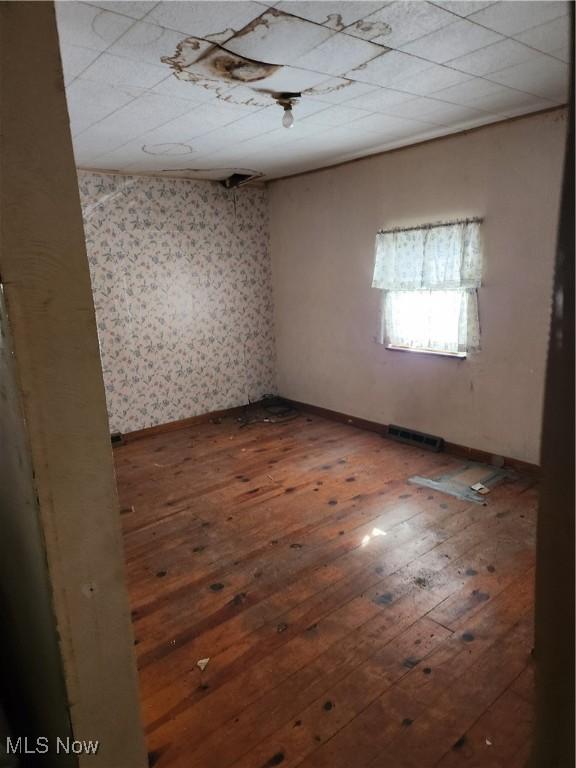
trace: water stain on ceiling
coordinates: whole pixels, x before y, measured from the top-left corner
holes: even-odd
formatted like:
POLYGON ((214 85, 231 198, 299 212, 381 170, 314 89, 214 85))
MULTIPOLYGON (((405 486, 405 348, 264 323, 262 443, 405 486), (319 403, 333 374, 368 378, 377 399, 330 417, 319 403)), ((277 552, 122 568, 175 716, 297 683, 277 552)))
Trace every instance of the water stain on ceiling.
POLYGON ((142 147, 142 151, 147 154, 154 155, 177 156, 189 154, 193 153, 193 148, 188 144, 177 142, 164 142, 166 143, 148 144, 144 144, 142 147))
POLYGON ((389 35, 392 31, 392 27, 387 23, 380 21, 371 21, 367 19, 357 21, 353 26, 353 29, 361 33, 361 37, 370 40, 382 36, 389 35))
MULTIPOLYGON (((260 107, 270 103, 269 97, 278 95, 275 90, 256 87, 282 69, 289 60, 285 52, 287 45, 298 48, 303 32, 317 36, 319 42, 334 34, 329 28, 320 26, 274 9, 267 11, 230 36, 231 29, 204 37, 188 36, 178 44, 173 55, 161 57, 161 61, 169 66, 178 79, 215 91, 218 98, 228 102, 260 107), (236 97, 223 85, 241 85, 252 88, 254 95, 244 92, 236 97), (266 60, 249 55, 252 50, 267 53, 266 60)), ((338 29, 341 20, 329 18, 338 29)), ((322 92, 343 88, 343 83, 334 88, 329 87, 322 92)), ((294 56, 294 50, 290 50, 290 56, 294 56)))
POLYGON ((279 65, 265 63, 231 53, 219 45, 214 45, 207 51, 202 50, 202 45, 205 41, 192 37, 188 37, 179 44, 173 57, 162 57, 161 61, 171 67, 179 79, 187 80, 201 84, 207 80, 211 82, 246 83, 256 82, 268 77, 279 69, 279 65))

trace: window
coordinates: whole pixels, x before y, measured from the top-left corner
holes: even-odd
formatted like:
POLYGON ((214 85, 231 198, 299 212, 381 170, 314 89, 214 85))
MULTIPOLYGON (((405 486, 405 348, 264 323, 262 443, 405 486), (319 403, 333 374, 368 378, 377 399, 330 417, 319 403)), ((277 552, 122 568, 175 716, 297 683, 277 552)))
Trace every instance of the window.
POLYGON ((383 290, 382 334, 380 339, 387 347, 465 357, 468 352, 479 348, 479 329, 477 291, 481 283, 480 220, 466 220, 405 229, 383 231, 377 234, 373 287, 383 290))

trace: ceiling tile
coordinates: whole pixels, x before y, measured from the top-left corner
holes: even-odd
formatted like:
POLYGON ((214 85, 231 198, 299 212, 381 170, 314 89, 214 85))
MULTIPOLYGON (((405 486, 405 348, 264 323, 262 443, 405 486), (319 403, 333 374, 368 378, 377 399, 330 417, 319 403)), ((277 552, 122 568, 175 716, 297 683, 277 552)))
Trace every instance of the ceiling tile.
POLYGON ((572 57, 572 46, 568 46, 564 46, 551 52, 550 51, 550 55, 558 59, 567 63, 571 63, 572 57))
MULTIPOLYGON (((196 169, 216 170, 212 164, 204 160, 205 155, 199 155, 195 153, 179 156, 165 155, 167 156, 154 156, 141 153, 139 157, 133 161, 130 165, 124 166, 123 170, 128 173, 155 173, 172 176, 181 169, 188 178, 192 177, 191 173, 196 169)), ((230 168, 227 174, 224 170, 215 180, 224 178, 234 171, 230 168)), ((118 156, 121 153, 117 152, 108 157, 118 156)), ((104 158, 99 158, 99 162, 103 162, 104 158)), ((210 178, 210 175, 206 175, 205 178, 210 178)))
POLYGON ((221 2, 217 0, 206 2, 197 2, 185 0, 171 0, 158 4, 145 19, 152 21, 164 27, 183 33, 184 35, 205 38, 209 36, 221 42, 231 37, 236 32, 265 12, 265 8, 258 3, 246 1, 240 2, 221 2))
POLYGON ((351 79, 383 86, 388 85, 401 78, 422 70, 426 69, 430 66, 429 62, 402 52, 390 50, 377 58, 348 72, 346 76, 351 79))
POLYGON ((157 95, 147 93, 123 107, 93 126, 73 138, 75 157, 80 164, 87 163, 102 154, 110 152, 130 142, 147 131, 155 128, 190 109, 190 103, 172 99, 166 99, 157 95))
MULTIPOLYGON (((115 112, 96 126, 104 131, 108 130, 114 134, 123 130, 126 142, 149 132, 162 130, 166 125, 176 123, 180 120, 187 126, 191 123, 184 119, 191 113, 189 102, 172 99, 168 100, 162 97, 147 93, 115 112)), ((209 128, 210 120, 205 118, 205 131, 209 128)), ((195 117, 192 122, 196 125, 200 121, 201 117, 195 117)), ((234 116, 229 118, 231 120, 239 116, 235 111, 234 116)), ((164 140, 159 133, 158 141, 164 140)), ((201 110, 203 105, 195 108, 201 110)), ((217 114, 216 110, 212 110, 213 114, 217 114)), ((181 136, 176 140, 183 140, 181 136)))
POLYGON ((159 167, 161 160, 159 156, 154 157, 143 152, 142 150, 143 142, 141 138, 127 143, 120 147, 102 154, 98 155, 98 163, 101 168, 105 168, 113 170, 121 170, 133 164, 148 160, 153 161, 155 166, 159 167))
POLYGON ((310 71, 300 68, 300 62, 295 62, 299 67, 284 66, 268 77, 260 83, 256 82, 252 85, 257 91, 261 86, 265 91, 284 92, 298 92, 303 91, 318 85, 326 80, 326 74, 319 72, 310 71))
POLYGON ((385 2, 365 2, 361 0, 339 2, 328 0, 311 1, 299 0, 295 2, 281 2, 276 5, 277 9, 323 25, 335 30, 339 30, 372 13, 386 4, 385 2))
POLYGON ((340 75, 384 53, 385 49, 377 45, 340 33, 335 35, 304 55, 293 60, 298 67, 324 73, 328 75, 340 75))
POLYGON ((570 42, 570 16, 563 16, 554 20, 533 28, 516 36, 516 39, 525 44, 542 52, 551 53, 555 51, 569 46, 570 42))
POLYGON ((389 110, 389 114, 435 124, 448 124, 452 121, 458 121, 470 119, 481 116, 478 110, 466 106, 456 105, 424 97, 420 97, 409 102, 392 106, 389 110))
POLYGON ((157 66, 109 54, 104 52, 99 58, 84 71, 83 78, 88 80, 119 85, 125 85, 146 88, 150 88, 162 81, 166 76, 166 70, 161 65, 157 66))
MULTIPOLYGON (((264 133, 242 142, 241 147, 241 156, 243 160, 253 154, 259 161, 266 151, 273 153, 284 152, 285 147, 292 145, 304 138, 309 139, 321 135, 328 129, 324 126, 316 125, 304 120, 297 120, 292 128, 286 130, 274 117, 274 125, 264 133)), ((224 150, 214 154, 214 159, 220 159, 228 154, 228 150, 224 150)))
POLYGON ((441 125, 446 125, 457 124, 466 121, 471 122, 484 119, 485 111, 480 110, 470 107, 465 107, 442 102, 438 102, 435 106, 429 108, 421 114, 422 119, 429 122, 441 125))
POLYGON ((270 94, 264 92, 260 93, 243 85, 229 87, 225 86, 214 91, 215 99, 212 103, 216 104, 229 106, 235 108, 239 114, 248 114, 268 106, 272 103, 272 98, 270 94))
POLYGON ((507 113, 530 104, 537 104, 536 108, 540 108, 542 104, 541 98, 491 82, 481 78, 476 78, 465 83, 442 90, 435 94, 436 98, 459 105, 466 106, 497 113, 507 113))
MULTIPOLYGON (((188 146, 192 147, 194 156, 206 155, 217 151, 226 146, 233 146, 255 136, 252 126, 242 126, 242 120, 238 120, 228 125, 216 128, 200 136, 193 138, 188 146)), ((265 133, 266 129, 261 126, 261 133, 265 133)), ((145 141, 146 135, 140 138, 145 141)), ((146 148, 151 146, 145 143, 146 148)), ((151 145, 153 147, 158 145, 151 145)))
POLYGON ((505 39, 469 54, 450 60, 447 64, 455 69, 475 75, 482 76, 494 71, 525 62, 538 55, 533 50, 522 44, 510 39, 505 39))
POLYGON ((197 176, 193 173, 187 173, 185 178, 201 178, 206 179, 219 180, 228 176, 234 171, 241 172, 251 171, 254 173, 260 173, 262 169, 259 163, 257 168, 252 165, 249 153, 243 154, 242 161, 238 162, 238 149, 232 151, 228 149, 217 152, 199 156, 192 155, 187 162, 183 157, 178 164, 176 162, 177 158, 170 159, 166 158, 165 168, 185 167, 191 170, 196 169, 200 170, 204 169, 208 172, 197 176))
POLYGON ((61 44, 60 49, 65 84, 70 83, 74 78, 81 74, 101 53, 92 49, 83 48, 75 45, 61 44))
POLYGON ((368 111, 351 107, 347 105, 333 105, 304 119, 309 123, 331 127, 346 125, 370 114, 368 111))
MULTIPOLYGON (((213 103, 199 105, 173 119, 164 119, 162 124, 146 132, 147 141, 151 143, 159 143, 180 141, 186 143, 217 128, 223 127, 240 119, 245 113, 228 104, 213 103)), ((145 132, 141 130, 140 135, 145 132)))
POLYGON ((297 100, 293 110, 296 122, 296 123, 301 122, 304 118, 324 110, 330 106, 328 103, 311 98, 307 97, 297 100))
POLYGON ((364 95, 362 95, 346 102, 346 106, 361 108, 374 112, 379 112, 386 113, 391 106, 413 100, 415 97, 412 93, 408 93, 384 88, 377 88, 376 90, 364 95))
POLYGON ((433 124, 398 116, 379 114, 375 114, 359 120, 354 123, 355 130, 365 130, 378 133, 383 141, 387 138, 396 137, 404 135, 414 135, 433 127, 433 124))
POLYGON ((232 124, 240 128, 244 135, 251 133, 252 136, 257 136, 261 134, 275 129, 281 127, 282 111, 276 104, 271 106, 254 111, 252 114, 239 116, 239 119, 232 124))
POLYGON ((472 76, 441 65, 433 65, 429 68, 421 71, 407 77, 396 80, 394 84, 396 89, 423 96, 432 94, 444 88, 468 81, 472 76))
POLYGON ((235 167, 283 174, 306 170, 541 109, 564 101, 567 68, 560 59, 567 56, 565 6, 558 3, 485 3, 450 0, 435 2, 321 2, 283 3, 247 2, 214 2, 108 3, 99 5, 70 2, 58 6, 58 22, 76 161, 86 167, 189 176, 225 174, 235 167), (216 50, 215 42, 246 57, 280 64, 274 73, 251 83, 236 84, 205 64, 201 83, 177 78, 160 59, 173 56, 179 43, 187 37, 201 38, 206 50, 216 50), (272 94, 281 91, 303 92, 294 107, 295 126, 288 130, 281 127, 282 110, 272 101, 272 94), (518 39, 506 39, 482 25, 487 21, 518 39))
POLYGON ((226 49, 242 56, 273 64, 290 64, 334 34, 332 30, 322 26, 272 9, 264 13, 257 22, 227 42, 226 49))
POLYGON ((128 16, 134 19, 140 19, 144 16, 158 4, 155 0, 120 0, 116 1, 98 0, 90 0, 90 4, 99 8, 128 16))
MULTIPOLYGON (((146 133, 134 143, 140 145, 140 157, 145 156, 148 158, 159 158, 163 162, 170 159, 178 159, 179 163, 184 159, 187 163, 192 156, 196 155, 198 151, 198 147, 191 144, 179 141, 162 143, 150 143, 147 139, 146 133)), ((126 149, 130 146, 126 144, 126 149)))
POLYGON ((177 46, 183 39, 182 34, 156 25, 144 22, 135 22, 131 29, 126 33, 108 49, 108 53, 144 62, 165 68, 166 74, 170 71, 167 65, 162 62, 160 58, 174 56, 177 46))
MULTIPOLYGON (((326 141, 326 137, 336 128, 330 126, 310 123, 310 121, 302 121, 301 125, 297 127, 299 131, 303 128, 303 132, 299 133, 295 129, 290 129, 290 133, 294 140, 286 145, 279 143, 274 146, 280 148, 285 146, 296 149, 303 154, 306 152, 316 152, 320 150, 335 151, 326 141)), ((280 129, 276 132, 279 133, 280 129)))
POLYGON ((155 92, 168 97, 173 95, 177 98, 186 99, 195 103, 200 103, 209 101, 217 98, 217 92, 224 91, 231 87, 229 84, 225 85, 223 84, 214 88, 208 88, 204 85, 180 79, 173 74, 171 74, 152 88, 155 92))
POLYGON ((347 29, 345 33, 376 42, 380 44, 395 48, 414 40, 454 22, 454 15, 430 3, 419 0, 397 0, 388 5, 347 29))
MULTIPOLYGON (((305 135, 302 131, 306 125, 302 122, 290 129, 285 129, 276 122, 275 127, 262 134, 242 142, 242 154, 243 162, 251 162, 246 158, 257 157, 259 161, 267 152, 276 153, 279 147, 283 147, 291 142, 295 141, 294 136, 299 137, 305 135)), ((229 153, 229 147, 213 154, 211 159, 220 161, 232 159, 229 153)), ((311 126, 316 129, 318 126, 311 126)))
POLYGON ((303 138, 310 139, 324 135, 328 127, 325 125, 313 123, 307 120, 299 120, 297 119, 292 128, 286 129, 277 124, 274 130, 265 134, 262 138, 266 140, 266 145, 271 147, 274 146, 283 146, 300 140, 303 138))
POLYGON ((534 96, 530 94, 522 94, 526 97, 517 106, 511 107, 507 107, 498 114, 506 118, 524 115, 553 107, 558 105, 552 104, 549 100, 534 96))
POLYGON ((467 17, 472 21, 508 36, 514 35, 568 13, 568 3, 555 0, 516 0, 508 1, 496 3, 467 17))
POLYGON ((462 17, 466 17, 490 5, 494 4, 494 0, 446 0, 444 1, 434 0, 434 4, 462 17))
POLYGON ((342 103, 356 97, 371 92, 375 88, 373 84, 359 82, 348 79, 340 78, 330 78, 323 81, 318 85, 306 90, 305 96, 312 96, 314 99, 328 103, 342 103))
POLYGON ((81 167, 88 165, 102 155, 124 145, 127 141, 127 137, 122 128, 115 128, 99 123, 80 134, 73 137, 73 147, 76 164, 81 167))
POLYGON ((84 170, 95 170, 103 172, 108 171, 124 172, 129 173, 130 165, 130 159, 124 155, 120 150, 116 156, 111 156, 106 154, 93 157, 79 150, 75 150, 74 154, 77 167, 84 170))
POLYGON ((78 78, 70 86, 67 92, 68 100, 68 108, 72 133, 77 134, 106 117, 142 94, 140 89, 126 87, 124 88, 108 84, 89 81, 78 78))
MULTIPOLYGON (((363 130, 360 134, 353 123, 353 125, 334 128, 322 136, 324 142, 328 138, 341 148, 346 145, 349 151, 356 151, 363 148, 370 147, 382 143, 382 135, 380 131, 369 131, 363 130)), ((410 125, 410 129, 421 131, 423 127, 421 124, 410 125)))
POLYGON ((56 2, 56 9, 59 35, 65 44, 70 44, 99 51, 103 51, 129 29, 134 22, 133 19, 78 2, 56 2))
POLYGON ((467 20, 463 19, 401 47, 403 51, 437 63, 442 63, 481 48, 502 39, 500 35, 490 30, 484 28, 467 20))
POLYGON ((568 67, 559 61, 542 54, 530 62, 503 69, 488 76, 489 80, 539 96, 564 103, 568 100, 568 67))
POLYGON ((502 94, 514 94, 515 92, 503 86, 493 83, 482 78, 474 78, 463 84, 455 85, 437 92, 435 95, 437 99, 453 103, 457 105, 476 107, 482 109, 484 104, 490 104, 493 96, 499 96, 502 94))

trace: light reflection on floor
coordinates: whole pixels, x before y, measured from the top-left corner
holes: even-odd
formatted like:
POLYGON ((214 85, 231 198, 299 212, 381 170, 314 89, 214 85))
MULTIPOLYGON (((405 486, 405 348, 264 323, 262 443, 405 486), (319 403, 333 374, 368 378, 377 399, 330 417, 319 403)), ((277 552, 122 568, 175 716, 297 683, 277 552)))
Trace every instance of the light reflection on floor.
POLYGON ((364 536, 361 542, 361 546, 366 547, 373 537, 383 536, 387 535, 387 532, 375 527, 370 534, 364 536))

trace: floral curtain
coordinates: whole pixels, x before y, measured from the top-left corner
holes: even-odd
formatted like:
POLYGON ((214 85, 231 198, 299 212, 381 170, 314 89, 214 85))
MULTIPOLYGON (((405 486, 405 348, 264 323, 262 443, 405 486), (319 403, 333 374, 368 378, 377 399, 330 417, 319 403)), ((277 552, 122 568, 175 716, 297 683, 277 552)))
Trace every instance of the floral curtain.
POLYGON ((464 221, 452 223, 400 230, 379 232, 376 239, 376 258, 372 287, 386 290, 445 289, 460 288, 476 289, 481 285, 481 270, 480 221, 464 221))
POLYGON ((482 262, 481 258, 480 221, 474 220, 378 233, 376 241, 376 259, 372 286, 384 290, 383 319, 381 341, 387 345, 453 354, 462 354, 479 349, 480 341, 477 290, 481 283, 482 262))

